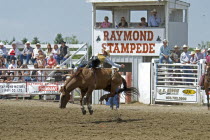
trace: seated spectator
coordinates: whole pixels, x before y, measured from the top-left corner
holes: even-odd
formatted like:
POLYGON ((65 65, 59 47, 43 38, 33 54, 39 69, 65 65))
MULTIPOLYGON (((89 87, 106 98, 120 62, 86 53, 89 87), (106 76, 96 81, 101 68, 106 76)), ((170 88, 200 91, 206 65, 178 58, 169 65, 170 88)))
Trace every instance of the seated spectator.
POLYGON ((198 63, 200 59, 204 59, 203 54, 202 54, 200 49, 198 48, 196 48, 195 51, 195 62, 198 63))
POLYGON ((4 57, 5 58, 7 58, 7 50, 3 43, 1 41, 0 43, 0 55, 4 57))
POLYGON ((163 41, 163 44, 160 48, 160 54, 159 63, 163 63, 164 59, 166 62, 167 63, 172 63, 172 61, 170 57, 169 58, 170 54, 170 49, 168 45, 167 44, 168 42, 165 38, 163 41))
POLYGON ((13 79, 14 73, 6 73, 6 80, 3 82, 10 83, 8 82, 13 82, 13 79))
POLYGON ((170 56, 171 60, 175 63, 180 63, 180 57, 181 53, 178 46, 176 45, 175 44, 174 49, 170 56))
POLYGON ((148 22, 147 24, 146 19, 147 18, 143 17, 142 16, 141 21, 138 26, 139 27, 148 27, 148 22))
POLYGON ((36 63, 36 58, 37 60, 39 53, 38 52, 40 49, 43 53, 43 49, 42 51, 41 46, 38 42, 36 45, 36 48, 34 50, 33 48, 32 59, 33 64, 36 63))
MULTIPOLYGON (((6 71, 0 71, 0 79, 4 79, 5 81, 5 77, 6 71)), ((0 59, 0 69, 6 69, 6 67, 2 61, 0 59)))
MULTIPOLYGON (((10 66, 9 64, 8 69, 16 69, 17 67, 16 62, 15 64, 15 60, 12 60, 10 66)), ((9 75, 11 74, 9 73, 13 73, 14 76, 14 71, 8 71, 9 75)))
POLYGON ((23 80, 26 81, 31 81, 30 74, 30 70, 28 70, 28 68, 27 64, 23 64, 21 68, 22 69, 27 69, 22 71, 23 80))
POLYGON ((38 57, 37 60, 38 67, 42 66, 46 66, 46 62, 45 57, 44 55, 39 55, 39 59, 38 57))
POLYGON ((189 56, 190 52, 188 50, 189 47, 187 45, 183 45, 183 51, 180 57, 180 61, 183 65, 184 64, 190 63, 190 54, 189 56))
POLYGON ((18 59, 17 62, 17 68, 20 68, 22 65, 22 63, 20 59, 18 59))
POLYGON ((128 23, 126 22, 125 17, 121 17, 121 22, 118 24, 119 28, 127 28, 128 27, 128 23))
POLYGON ((60 56, 59 58, 60 54, 60 49, 59 49, 57 44, 55 44, 53 49, 52 52, 54 59, 56 59, 57 63, 61 62, 60 61, 60 56))
POLYGON ((108 20, 109 20, 108 16, 105 16, 104 18, 104 22, 101 23, 100 27, 103 28, 110 28, 111 24, 108 20))
POLYGON ((149 27, 159 27, 161 22, 161 20, 157 15, 157 11, 158 10, 154 9, 150 12, 153 14, 149 17, 148 23, 149 27))
POLYGON ((29 41, 26 42, 26 46, 23 50, 21 56, 20 54, 20 59, 23 64, 23 60, 26 59, 26 64, 29 64, 29 61, 31 61, 32 53, 33 53, 33 49, 30 45, 30 43, 29 41))
POLYGON ((7 58, 7 62, 11 62, 11 60, 16 60, 20 54, 20 52, 18 48, 17 47, 15 42, 13 42, 12 45, 12 49, 9 50, 7 58))
POLYGON ((191 56, 190 61, 191 64, 196 64, 198 62, 195 62, 195 52, 193 51, 191 51, 191 54, 188 54, 191 56))
POLYGON ((49 44, 48 43, 47 48, 45 52, 47 61, 49 59, 51 54, 52 54, 52 49, 51 44, 49 44))
POLYGON ((0 56, 0 60, 1 60, 3 64, 5 64, 6 67, 6 60, 1 54, 0 56))
MULTIPOLYGON (((37 77, 37 70, 33 70, 32 72, 31 70, 31 81, 37 81, 38 80, 37 77)), ((37 63, 34 63, 34 69, 38 69, 39 68, 37 63)))
POLYGON ((51 54, 49 59, 47 60, 47 64, 46 68, 52 68, 57 65, 57 63, 55 59, 53 58, 53 54, 51 54))

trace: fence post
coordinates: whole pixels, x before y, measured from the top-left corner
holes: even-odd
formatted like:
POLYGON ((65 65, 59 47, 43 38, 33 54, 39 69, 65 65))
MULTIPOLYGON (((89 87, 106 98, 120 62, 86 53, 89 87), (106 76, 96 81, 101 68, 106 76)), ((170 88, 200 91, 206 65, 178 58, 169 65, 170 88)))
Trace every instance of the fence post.
MULTIPOLYGON (((126 72, 126 75, 127 87, 131 87, 132 83, 132 72, 126 72)), ((126 95, 125 100, 126 105, 127 104, 131 102, 131 95, 126 95)))

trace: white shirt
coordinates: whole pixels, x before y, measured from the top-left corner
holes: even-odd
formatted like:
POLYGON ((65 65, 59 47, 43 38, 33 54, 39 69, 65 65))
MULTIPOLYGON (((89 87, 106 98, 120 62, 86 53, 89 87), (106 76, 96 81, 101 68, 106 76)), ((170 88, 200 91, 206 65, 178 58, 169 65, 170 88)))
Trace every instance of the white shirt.
POLYGON ((39 55, 38 51, 40 50, 44 51, 40 48, 38 49, 36 48, 34 49, 33 50, 33 58, 35 58, 39 55))

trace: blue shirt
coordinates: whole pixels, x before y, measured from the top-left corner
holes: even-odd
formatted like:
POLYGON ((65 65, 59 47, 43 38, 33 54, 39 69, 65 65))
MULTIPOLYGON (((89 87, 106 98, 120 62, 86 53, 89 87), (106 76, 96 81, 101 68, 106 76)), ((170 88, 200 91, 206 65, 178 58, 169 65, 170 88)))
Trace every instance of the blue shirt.
POLYGON ((164 45, 162 45, 160 49, 160 56, 167 55, 169 56, 170 54, 170 50, 169 46, 164 47, 164 45))
POLYGON ((105 62, 115 67, 120 68, 122 66, 118 64, 117 64, 112 61, 111 60, 109 57, 106 57, 104 61, 105 62))
POLYGON ((204 58, 203 54, 199 52, 200 53, 196 53, 195 55, 195 59, 194 62, 198 62, 200 59, 204 59, 204 58))
POLYGON ((148 23, 149 27, 158 27, 160 25, 161 21, 161 19, 157 17, 151 16, 150 15, 148 23))
POLYGON ((191 58, 189 54, 191 53, 189 52, 183 52, 180 57, 180 62, 183 63, 188 63, 189 60, 190 62, 190 58, 191 58))

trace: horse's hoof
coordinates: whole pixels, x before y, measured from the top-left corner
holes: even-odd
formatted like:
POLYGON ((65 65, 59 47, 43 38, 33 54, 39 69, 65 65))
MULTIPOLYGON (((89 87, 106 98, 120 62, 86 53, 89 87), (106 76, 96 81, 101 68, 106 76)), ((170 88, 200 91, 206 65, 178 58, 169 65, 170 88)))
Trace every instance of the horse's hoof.
POLYGON ((82 111, 83 115, 86 115, 86 110, 84 110, 82 111))
POLYGON ((93 113, 93 110, 89 110, 90 115, 94 114, 93 113))

